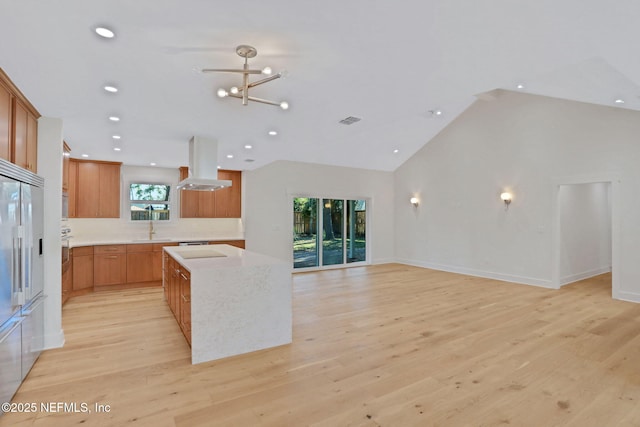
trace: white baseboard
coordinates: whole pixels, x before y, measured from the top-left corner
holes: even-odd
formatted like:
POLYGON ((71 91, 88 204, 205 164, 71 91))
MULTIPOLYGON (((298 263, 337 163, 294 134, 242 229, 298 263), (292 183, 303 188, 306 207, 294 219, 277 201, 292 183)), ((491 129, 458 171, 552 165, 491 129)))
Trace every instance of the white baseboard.
POLYGON ((397 261, 393 258, 378 258, 380 259, 376 259, 372 260, 372 264, 375 265, 393 263, 394 263, 397 261))
POLYGON ((567 276, 560 279, 560 286, 562 286, 582 280, 602 274, 606 273, 611 271, 611 267, 607 266, 592 270, 567 276))
POLYGON ((59 348, 63 347, 65 342, 64 331, 61 329, 58 333, 45 335, 44 340, 44 350, 59 348))
POLYGON ((640 303, 640 293, 631 292, 627 291, 619 291, 616 295, 612 296, 616 299, 636 303, 640 303))
POLYGON ((457 266, 452 266, 428 262, 405 259, 397 259, 396 262, 409 265, 443 271, 479 277, 492 279, 514 283, 554 289, 551 280, 533 278, 508 274, 473 269, 457 266))

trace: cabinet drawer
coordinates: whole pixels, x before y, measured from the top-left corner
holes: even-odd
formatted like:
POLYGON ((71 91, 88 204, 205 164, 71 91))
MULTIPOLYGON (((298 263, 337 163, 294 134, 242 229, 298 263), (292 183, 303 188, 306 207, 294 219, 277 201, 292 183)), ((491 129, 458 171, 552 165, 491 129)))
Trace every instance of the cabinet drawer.
POLYGON ((126 245, 126 250, 128 253, 139 252, 149 252, 153 251, 153 244, 128 244, 130 245, 126 245))
POLYGON ((72 255, 74 256, 93 255, 94 251, 94 250, 93 246, 78 246, 80 247, 76 247, 72 248, 72 255))
POLYGON ((96 255, 100 254, 121 253, 125 253, 126 251, 126 246, 124 245, 101 245, 99 246, 95 246, 94 248, 94 252, 96 255))

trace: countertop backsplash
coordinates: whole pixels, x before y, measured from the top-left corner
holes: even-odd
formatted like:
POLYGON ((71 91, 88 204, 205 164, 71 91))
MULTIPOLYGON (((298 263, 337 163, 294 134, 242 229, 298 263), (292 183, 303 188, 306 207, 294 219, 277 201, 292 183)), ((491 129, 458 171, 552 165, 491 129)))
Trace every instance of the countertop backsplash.
MULTIPOLYGON (((244 229, 242 220, 238 218, 200 219, 185 218, 164 223, 160 221, 153 221, 154 232, 153 236, 154 240, 170 239, 174 241, 187 240, 227 240, 244 239, 244 229)), ((72 240, 81 241, 108 241, 115 240, 128 241, 149 239, 149 222, 145 221, 136 222, 126 221, 119 219, 88 219, 71 218, 67 221, 71 229, 72 240)))

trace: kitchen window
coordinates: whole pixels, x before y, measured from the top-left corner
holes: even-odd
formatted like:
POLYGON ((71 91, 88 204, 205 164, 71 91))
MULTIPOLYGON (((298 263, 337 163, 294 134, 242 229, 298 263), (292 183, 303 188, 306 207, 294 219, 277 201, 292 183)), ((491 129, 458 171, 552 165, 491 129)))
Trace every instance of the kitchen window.
POLYGON ((130 196, 130 216, 132 221, 170 220, 170 191, 171 187, 169 184, 149 183, 131 183, 129 192, 130 196))

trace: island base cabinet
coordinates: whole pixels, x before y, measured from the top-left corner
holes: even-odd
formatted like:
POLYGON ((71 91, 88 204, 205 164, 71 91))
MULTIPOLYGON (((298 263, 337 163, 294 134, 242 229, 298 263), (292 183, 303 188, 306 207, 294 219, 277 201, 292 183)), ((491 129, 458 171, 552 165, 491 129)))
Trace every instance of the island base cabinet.
POLYGON ((180 325, 183 333, 190 346, 191 344, 191 287, 190 274, 188 271, 181 269, 180 276, 180 325))

